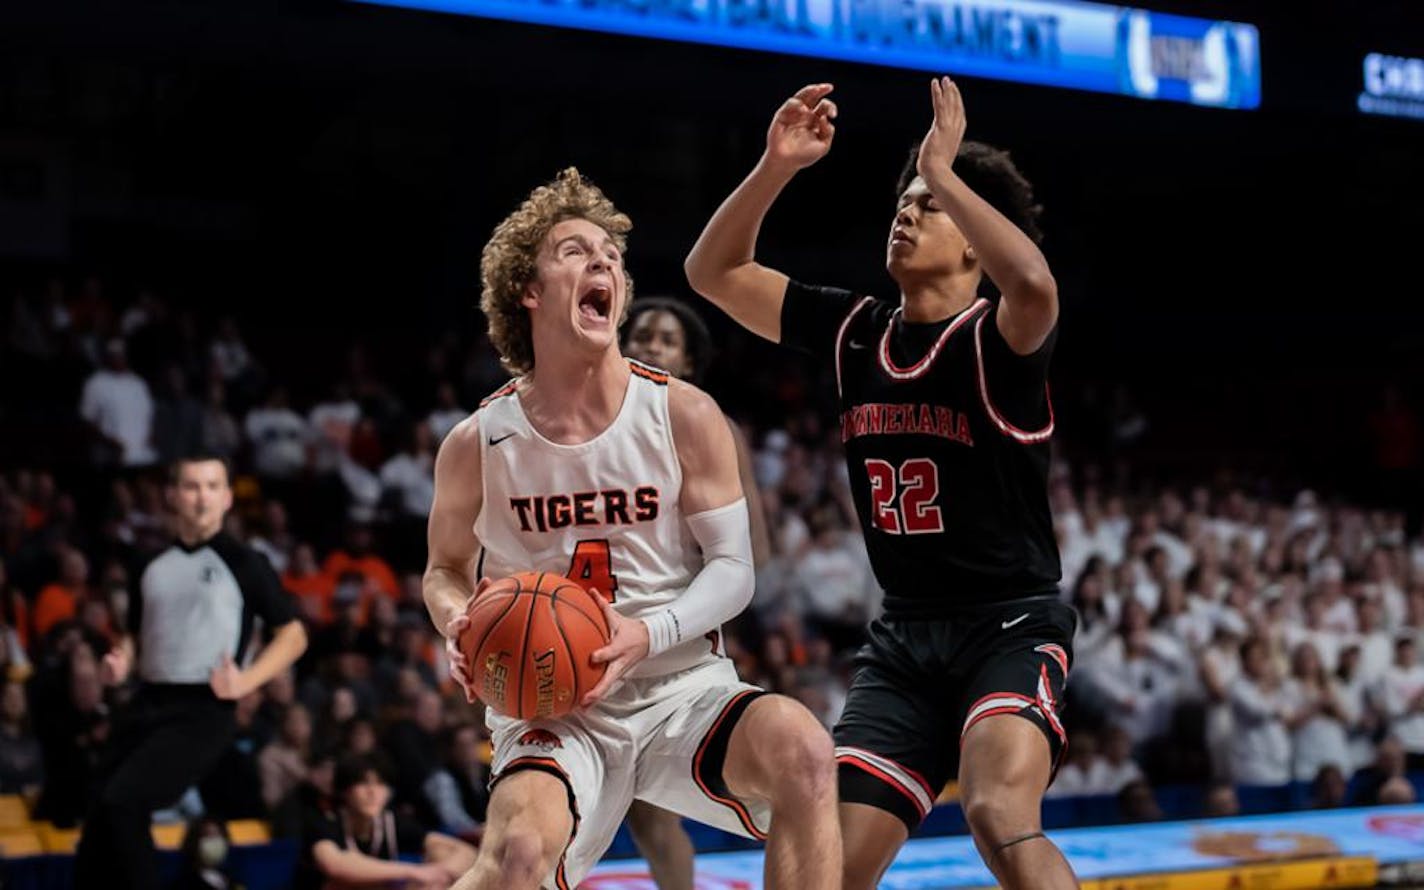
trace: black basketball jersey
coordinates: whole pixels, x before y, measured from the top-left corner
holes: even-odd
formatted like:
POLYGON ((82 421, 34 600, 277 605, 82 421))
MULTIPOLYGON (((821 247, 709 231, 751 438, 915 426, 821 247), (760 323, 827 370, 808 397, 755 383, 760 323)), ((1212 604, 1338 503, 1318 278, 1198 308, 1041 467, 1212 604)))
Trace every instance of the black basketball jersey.
POLYGON ((899 306, 842 290, 810 287, 793 282, 788 285, 781 320, 781 340, 833 363, 838 391, 839 422, 852 492, 874 571, 885 592, 886 614, 923 618, 962 608, 1055 592, 1062 571, 1047 496, 1050 438, 1054 425, 1045 376, 1057 329, 1037 352, 1026 357, 1015 354, 997 329, 994 304, 981 298, 953 318, 925 325, 904 322, 899 306))

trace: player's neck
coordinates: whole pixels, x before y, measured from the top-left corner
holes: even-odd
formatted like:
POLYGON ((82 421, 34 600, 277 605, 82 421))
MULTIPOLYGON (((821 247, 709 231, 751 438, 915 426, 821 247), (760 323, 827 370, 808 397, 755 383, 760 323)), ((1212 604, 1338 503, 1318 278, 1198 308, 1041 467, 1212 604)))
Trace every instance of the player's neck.
POLYGON ((915 323, 934 323, 953 317, 966 309, 974 303, 977 296, 977 276, 957 275, 952 277, 904 283, 901 294, 902 317, 904 321, 915 323))
POLYGON ((616 350, 610 350, 595 362, 572 360, 539 362, 535 370, 526 375, 518 391, 520 404, 528 420, 542 436, 558 444, 579 444, 595 437, 613 423, 621 409, 630 384, 631 372, 627 363, 616 350))
POLYGON ((180 520, 177 525, 177 537, 186 547, 192 547, 209 540, 216 536, 221 529, 221 521, 213 525, 202 527, 180 520))

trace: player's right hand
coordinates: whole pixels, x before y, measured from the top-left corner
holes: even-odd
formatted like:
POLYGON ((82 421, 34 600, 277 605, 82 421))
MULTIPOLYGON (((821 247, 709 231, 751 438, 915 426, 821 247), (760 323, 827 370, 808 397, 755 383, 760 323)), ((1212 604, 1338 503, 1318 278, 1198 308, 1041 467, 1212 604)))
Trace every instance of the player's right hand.
POLYGON ((472 595, 466 604, 465 610, 449 620, 444 627, 445 647, 450 676, 464 693, 467 703, 473 703, 476 698, 473 685, 473 667, 460 645, 461 634, 471 624, 468 616, 470 608, 493 582, 489 578, 483 578, 478 582, 472 595))
POLYGON ((778 109, 771 123, 767 136, 766 159, 773 164, 795 170, 799 170, 811 165, 827 154, 835 133, 834 120, 838 112, 837 105, 827 97, 834 87, 831 83, 806 85, 778 109))

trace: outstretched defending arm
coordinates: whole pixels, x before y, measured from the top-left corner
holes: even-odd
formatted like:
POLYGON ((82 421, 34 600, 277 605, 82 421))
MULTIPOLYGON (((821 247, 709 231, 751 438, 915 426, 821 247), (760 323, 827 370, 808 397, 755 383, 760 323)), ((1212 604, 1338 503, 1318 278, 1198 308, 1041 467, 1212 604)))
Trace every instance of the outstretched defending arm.
POLYGON ((805 86, 779 108, 768 130, 766 150, 752 172, 719 207, 687 257, 684 267, 690 286, 749 330, 773 342, 780 342, 781 305, 788 277, 755 261, 756 239, 766 212, 797 171, 816 162, 830 150, 837 108, 827 96, 834 89, 830 83, 805 86))
POLYGON ((996 314, 996 323, 1008 346, 1018 355, 1028 355, 1039 349, 1054 328, 1058 315, 1057 288, 1046 259, 1029 237, 965 184, 952 168, 964 134, 966 123, 963 101, 957 86, 946 76, 930 82, 934 119, 918 153, 917 170, 937 202, 946 210, 976 253, 985 273, 1003 295, 996 314))

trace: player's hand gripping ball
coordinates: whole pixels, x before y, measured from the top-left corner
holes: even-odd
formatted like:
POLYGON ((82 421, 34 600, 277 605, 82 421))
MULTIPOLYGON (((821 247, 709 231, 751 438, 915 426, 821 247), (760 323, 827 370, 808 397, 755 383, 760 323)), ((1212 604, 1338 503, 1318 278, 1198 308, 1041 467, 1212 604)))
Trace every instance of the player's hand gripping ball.
POLYGON ((607 666, 593 663, 589 656, 609 643, 610 633, 606 618, 592 594, 576 583, 558 574, 525 572, 490 583, 468 606, 468 622, 457 641, 470 666, 470 688, 491 710, 518 719, 557 717, 571 712, 603 676, 607 666))

